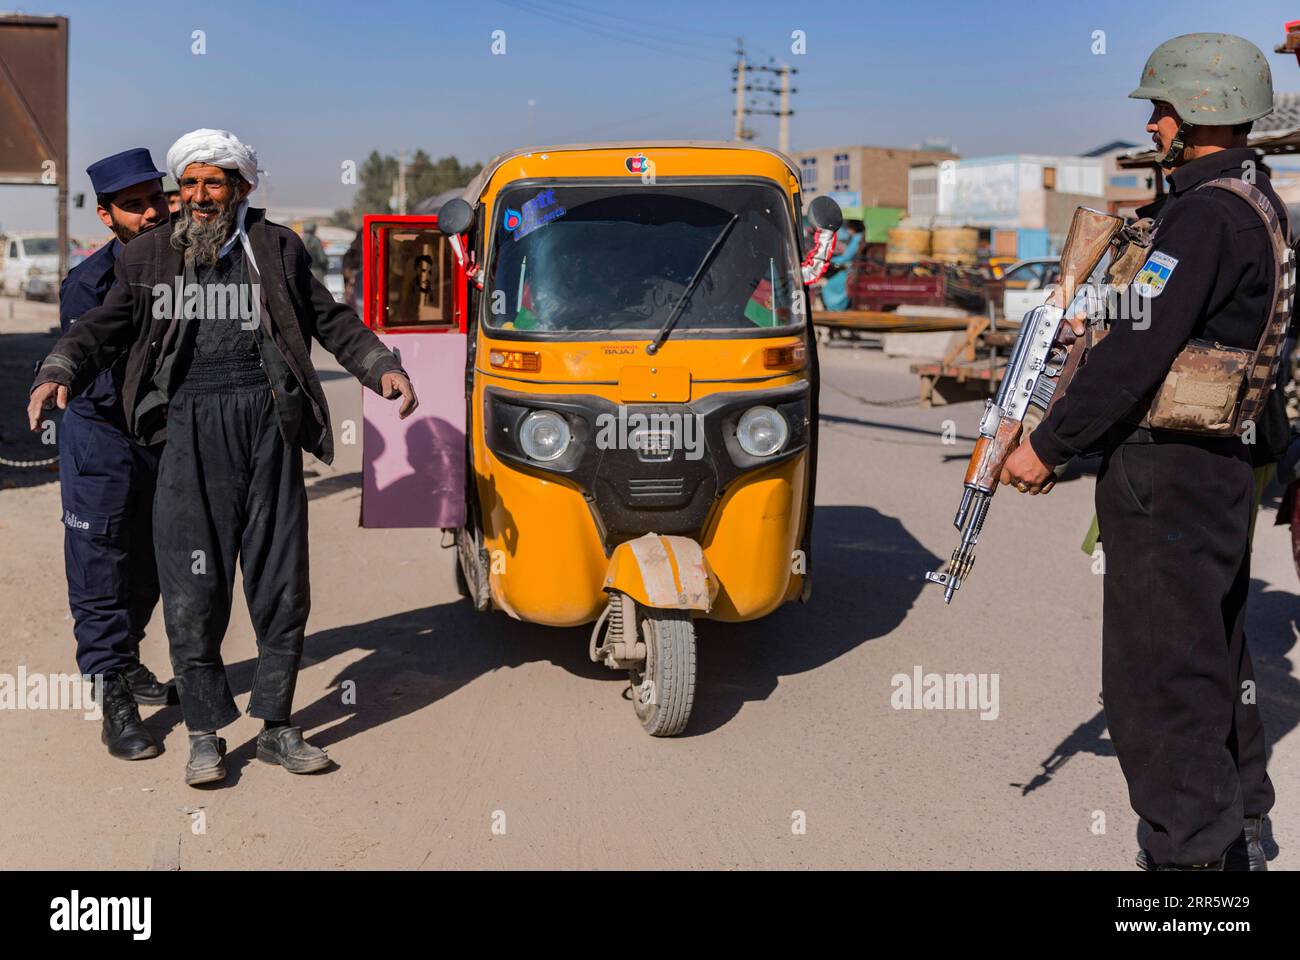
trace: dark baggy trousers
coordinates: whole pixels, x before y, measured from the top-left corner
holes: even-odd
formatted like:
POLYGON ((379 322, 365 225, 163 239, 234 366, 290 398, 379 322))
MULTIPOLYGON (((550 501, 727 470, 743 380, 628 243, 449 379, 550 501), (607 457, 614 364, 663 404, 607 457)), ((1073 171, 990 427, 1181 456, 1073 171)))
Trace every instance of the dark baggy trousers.
POLYGON ((1153 829, 1145 847, 1155 862, 1189 865, 1216 861, 1242 830, 1243 817, 1265 814, 1275 798, 1266 770, 1265 738, 1256 701, 1253 669, 1244 631, 1250 565, 1248 534, 1254 487, 1251 465, 1222 442, 1124 443, 1107 451, 1097 483, 1096 502, 1105 556, 1103 636, 1103 692, 1106 720, 1129 790, 1132 807, 1153 829))
POLYGON ((185 723, 191 731, 214 731, 238 718, 220 650, 230 615, 236 559, 241 563, 245 594, 259 649, 247 712, 262 719, 289 719, 309 608, 307 504, 300 449, 285 442, 279 432, 272 393, 262 374, 262 384, 205 385, 192 389, 188 380, 168 405, 166 443, 160 464, 154 514, 156 557, 173 668, 185 723))
POLYGON ((64 415, 59 432, 61 497, 63 513, 65 565, 79 671, 89 676, 122 672, 138 662, 139 646, 159 597, 151 529, 156 453, 134 442, 115 425, 83 416, 70 407, 64 415))

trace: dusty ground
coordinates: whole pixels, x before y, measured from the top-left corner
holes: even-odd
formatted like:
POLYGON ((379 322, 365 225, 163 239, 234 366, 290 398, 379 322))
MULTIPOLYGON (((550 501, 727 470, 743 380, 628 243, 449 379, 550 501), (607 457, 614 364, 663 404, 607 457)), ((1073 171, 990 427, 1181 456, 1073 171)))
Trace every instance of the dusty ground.
MULTIPOLYGON (((233 774, 220 789, 201 791, 183 785, 186 740, 177 708, 146 709, 146 721, 166 742, 162 757, 134 764, 110 759, 98 742, 98 725, 70 711, 5 711, 0 717, 0 862, 9 867, 198 868, 793 867, 1128 869, 1137 827, 1098 705, 1100 580, 1078 547, 1091 513, 1092 477, 1077 475, 1046 498, 997 498, 974 579, 950 609, 920 578, 953 548, 952 514, 980 407, 974 404, 928 410, 863 404, 915 395, 906 364, 858 349, 824 350, 822 449, 817 496, 815 600, 746 626, 701 625, 698 703, 686 737, 653 741, 635 723, 622 678, 586 661, 586 631, 555 631, 471 611, 454 593, 451 556, 430 532, 359 530, 359 450, 343 447, 333 468, 311 467, 313 606, 295 716, 339 764, 324 776, 293 777, 252 757, 257 722, 246 718, 226 730, 233 774), (890 679, 919 665, 927 671, 999 675, 1000 716, 984 721, 974 712, 893 710, 890 679), (959 438, 945 446, 938 435, 951 417, 959 438), (355 681, 356 704, 343 703, 344 681, 355 681), (791 830, 802 812, 806 833, 791 830)), ((57 477, 47 472, 3 471, 0 482, 0 672, 75 670, 63 577, 57 477)), ((1271 503, 1260 518, 1250 625, 1278 795, 1275 869, 1295 866, 1300 803, 1300 680, 1295 665, 1297 583, 1271 503)), ((1 456, 41 454, 17 429, 30 360, 47 342, 52 312, 0 300, 1 456)), ((246 694, 255 646, 240 597, 224 647, 238 697, 246 694)), ((359 386, 338 375, 326 382, 337 419, 359 417, 359 386)), ((144 646, 145 661, 170 676, 159 610, 144 646)))

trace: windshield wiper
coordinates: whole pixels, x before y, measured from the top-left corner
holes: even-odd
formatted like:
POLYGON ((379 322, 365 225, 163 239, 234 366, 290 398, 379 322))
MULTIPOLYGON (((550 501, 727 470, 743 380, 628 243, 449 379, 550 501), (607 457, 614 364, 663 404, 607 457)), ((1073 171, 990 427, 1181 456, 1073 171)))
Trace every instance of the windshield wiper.
POLYGON ((668 317, 654 339, 646 348, 646 352, 652 355, 657 353, 676 325, 686 305, 727 237, 740 218, 738 211, 730 219, 720 232, 698 266, 687 286, 672 308, 668 317))

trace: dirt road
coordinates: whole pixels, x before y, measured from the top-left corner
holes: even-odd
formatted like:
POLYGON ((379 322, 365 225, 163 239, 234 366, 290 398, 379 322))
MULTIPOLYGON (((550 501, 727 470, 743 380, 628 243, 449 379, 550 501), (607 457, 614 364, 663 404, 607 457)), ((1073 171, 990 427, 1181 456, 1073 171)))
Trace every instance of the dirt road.
MULTIPOLYGON (((653 741, 636 724, 623 678, 587 661, 587 631, 548 630, 473 611, 455 594, 451 552, 440 549, 436 532, 359 529, 359 449, 343 446, 333 467, 309 463, 314 601, 294 717, 339 765, 324 776, 293 777, 252 757, 258 722, 246 717, 227 729, 233 775, 217 790, 196 791, 181 781, 187 743, 177 707, 145 710, 146 721, 166 742, 162 757, 134 764, 111 759, 100 745, 98 724, 72 711, 0 711, 0 862, 9 867, 201 868, 792 867, 1129 869, 1137 827, 1098 704, 1101 579, 1079 547, 1091 514, 1092 476, 1076 476, 1045 498, 998 496, 970 584, 949 609, 921 577, 953 548, 952 514, 980 408, 973 404, 930 410, 859 402, 912 397, 916 387, 904 364, 865 350, 825 349, 813 600, 749 625, 701 624, 698 704, 685 737, 653 741), (996 710, 895 710, 893 677, 923 672, 996 675, 996 710)), ((0 491, 0 673, 75 670, 63 574, 58 484, 47 472, 0 491)), ((1300 819, 1300 679, 1294 663, 1300 602, 1284 534, 1267 505, 1257 535, 1250 627, 1278 797, 1276 870, 1299 863, 1291 838, 1300 819)), ((255 648, 241 597, 224 648, 238 699, 246 697, 255 648)), ((32 347, 51 325, 48 314, 8 320, 0 302, 0 357, 32 347)), ((360 419, 360 387, 322 358, 335 419, 360 419)), ((144 659, 163 676, 171 675, 159 610, 145 642, 144 659)), ((8 457, 24 386, 6 383, 0 423, 8 457)))

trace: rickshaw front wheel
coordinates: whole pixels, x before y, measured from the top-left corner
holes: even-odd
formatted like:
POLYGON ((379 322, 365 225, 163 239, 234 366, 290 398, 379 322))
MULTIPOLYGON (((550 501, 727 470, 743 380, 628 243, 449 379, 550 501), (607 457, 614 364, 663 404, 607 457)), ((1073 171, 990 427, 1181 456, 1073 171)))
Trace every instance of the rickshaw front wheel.
POLYGON ((694 626, 688 611, 640 608, 638 612, 641 637, 646 649, 645 662, 632 667, 629 672, 634 709, 644 729, 652 736, 665 737, 679 735, 686 727, 693 704, 696 678, 696 658, 694 626))

